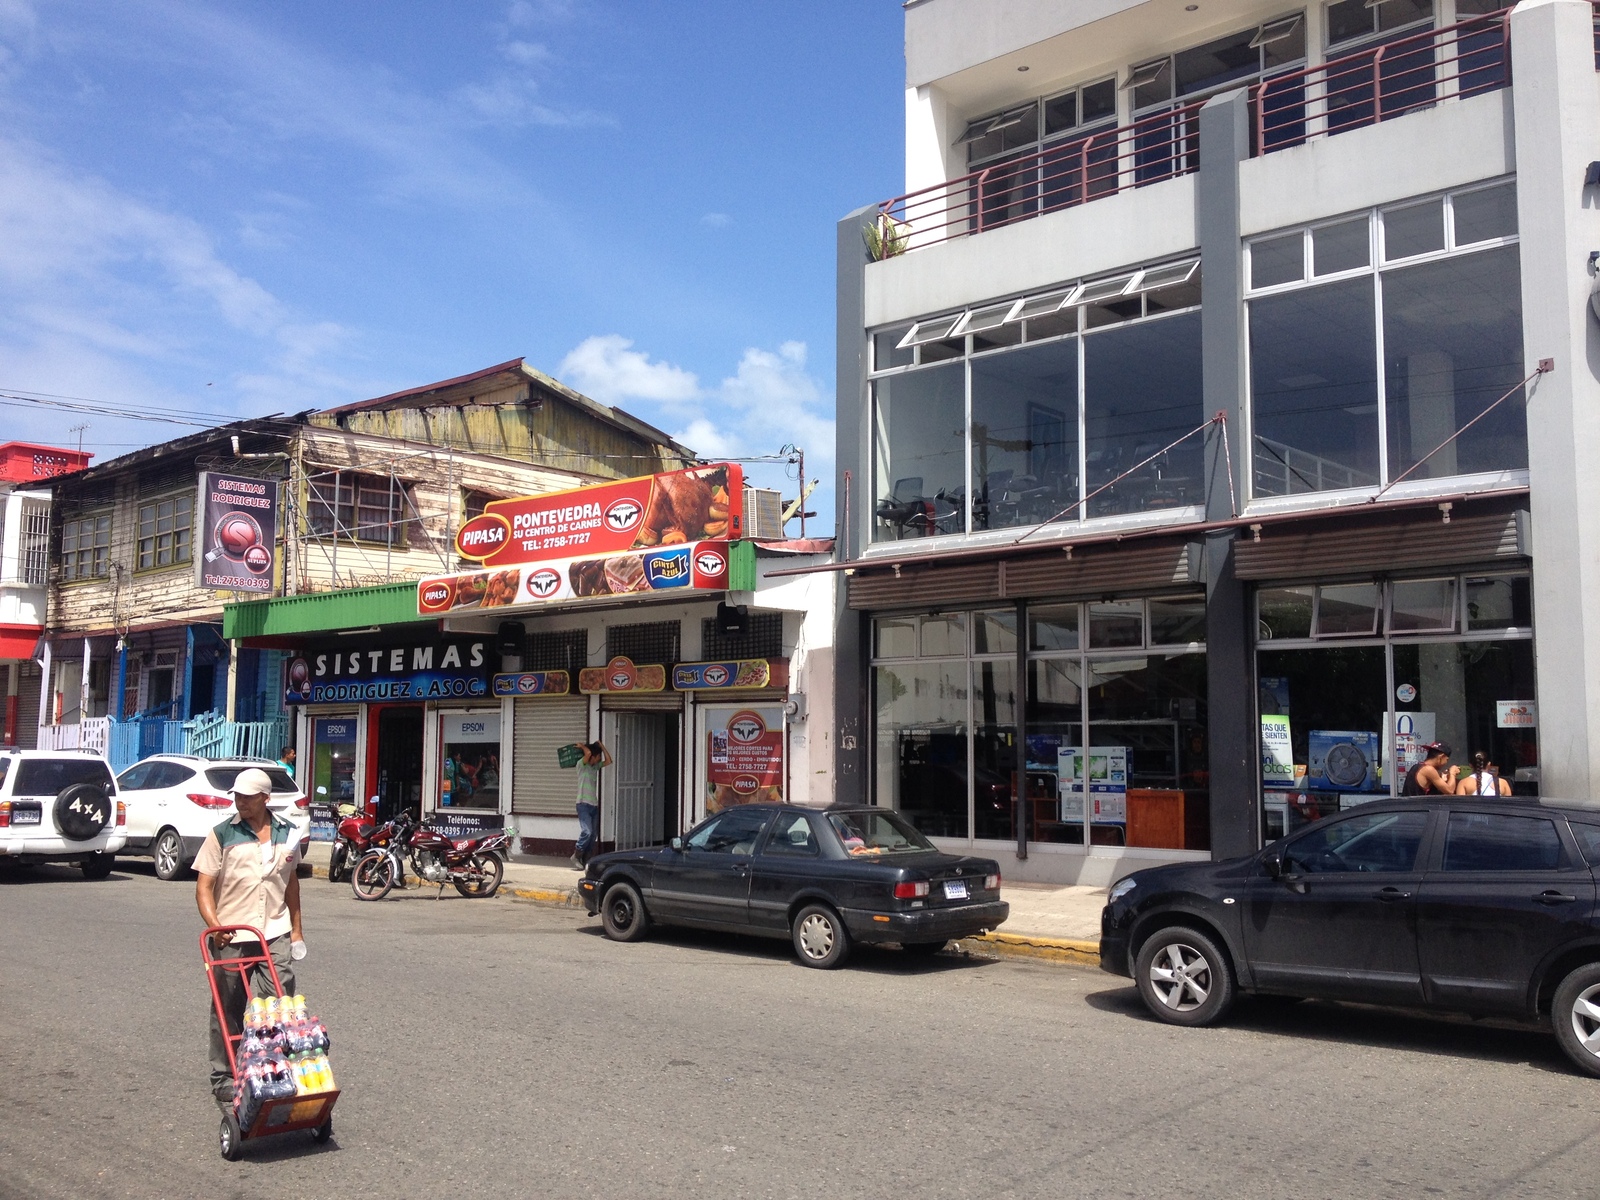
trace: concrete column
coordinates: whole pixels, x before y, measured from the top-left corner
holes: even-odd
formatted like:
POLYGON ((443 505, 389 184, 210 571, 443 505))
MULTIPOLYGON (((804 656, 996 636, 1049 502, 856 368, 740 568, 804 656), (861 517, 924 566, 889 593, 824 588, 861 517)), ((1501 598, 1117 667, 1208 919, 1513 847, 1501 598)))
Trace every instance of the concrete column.
MULTIPOLYGON (((839 516, 835 558, 841 563, 857 557, 871 535, 870 404, 867 376, 871 354, 865 330, 865 272, 867 260, 861 229, 875 217, 876 206, 866 206, 847 215, 836 227, 837 298, 836 303, 836 474, 835 503, 839 516)), ((868 743, 871 736, 869 646, 862 615, 847 607, 847 579, 840 573, 835 594, 835 800, 841 804, 865 803, 871 798, 868 743)))
POLYGON ((1590 252, 1600 248, 1600 188, 1584 188, 1586 165, 1600 156, 1600 86, 1597 82, 1591 6, 1586 0, 1524 0, 1512 11, 1511 27, 1525 365, 1530 369, 1542 359, 1553 358, 1555 367, 1530 389, 1527 412, 1531 489, 1532 545, 1541 793, 1553 796, 1590 796, 1600 791, 1600 580, 1600 476, 1592 465, 1594 447, 1600 444, 1600 329, 1588 303, 1594 280, 1586 264, 1590 252))
MULTIPOLYGON (((1226 425, 1208 430, 1206 446, 1206 519, 1226 521, 1245 500, 1246 379, 1244 285, 1240 230, 1238 164, 1249 155, 1249 113, 1246 92, 1237 89, 1209 100, 1200 112, 1200 159, 1196 195, 1203 287, 1202 331, 1203 385, 1207 414, 1223 413, 1226 425), (1233 487, 1230 491, 1228 461, 1231 455, 1233 487)), ((1215 858, 1251 853, 1259 845, 1259 756, 1249 592, 1234 574, 1233 533, 1210 535, 1205 546, 1208 702, 1207 715, 1211 848, 1215 858)))

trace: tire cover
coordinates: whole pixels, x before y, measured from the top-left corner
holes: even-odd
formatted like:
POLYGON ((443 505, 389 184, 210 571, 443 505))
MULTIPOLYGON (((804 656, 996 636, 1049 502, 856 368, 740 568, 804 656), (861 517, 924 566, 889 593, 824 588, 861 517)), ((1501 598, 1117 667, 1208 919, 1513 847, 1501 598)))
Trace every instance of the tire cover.
POLYGON ((56 827, 65 839, 75 841, 87 841, 99 835, 110 822, 113 804, 102 787, 87 783, 69 786, 57 795, 53 812, 56 827))

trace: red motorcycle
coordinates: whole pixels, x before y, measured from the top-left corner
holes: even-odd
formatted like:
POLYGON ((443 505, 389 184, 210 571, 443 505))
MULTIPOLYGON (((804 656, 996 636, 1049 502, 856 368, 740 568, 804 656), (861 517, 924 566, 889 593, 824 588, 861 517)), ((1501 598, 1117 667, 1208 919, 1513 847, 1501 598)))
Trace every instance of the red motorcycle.
POLYGON ((337 883, 350 878, 350 865, 373 845, 372 836, 377 827, 373 818, 352 804, 345 803, 338 807, 339 820, 335 840, 331 848, 328 872, 329 882, 337 883))
POLYGON ((357 858, 351 872, 352 889, 359 900, 380 900, 396 887, 404 888, 407 857, 414 873, 424 881, 440 885, 440 897, 447 882, 466 898, 486 898, 495 894, 503 878, 503 862, 500 856, 510 845, 510 837, 503 832, 475 838, 451 839, 435 830, 419 825, 405 812, 373 830, 366 836, 370 847, 357 858))

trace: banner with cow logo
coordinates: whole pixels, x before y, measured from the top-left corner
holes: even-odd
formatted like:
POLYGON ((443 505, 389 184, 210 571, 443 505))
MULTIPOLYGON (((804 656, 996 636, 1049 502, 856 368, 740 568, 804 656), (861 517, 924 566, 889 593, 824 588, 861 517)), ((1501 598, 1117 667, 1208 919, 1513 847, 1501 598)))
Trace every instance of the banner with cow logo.
POLYGON ((467 521, 458 532, 455 545, 460 556, 496 568, 675 546, 742 537, 742 470, 738 465, 722 463, 559 492, 490 502, 482 514, 467 521))
POLYGON ((426 616, 471 609, 531 607, 561 601, 690 590, 726 590, 729 586, 729 543, 719 540, 674 545, 648 550, 631 550, 598 557, 581 557, 425 578, 418 582, 418 611, 426 616))
POLYGON ((497 696, 564 696, 570 693, 570 674, 564 670, 541 671, 497 674, 492 679, 492 693, 497 696))
POLYGON ((785 686, 788 681, 787 660, 751 659, 719 662, 678 663, 672 669, 672 687, 677 690, 690 691, 756 689, 785 686))
POLYGON ((784 720, 782 708, 775 705, 751 706, 742 708, 706 709, 705 714, 707 733, 707 814, 735 805, 760 802, 781 802, 784 797, 784 720))
POLYGON ((204 472, 199 475, 195 535, 198 545, 195 555, 196 587, 269 596, 274 592, 278 511, 278 480, 204 472))
POLYGON ((666 690, 666 669, 664 665, 656 664, 637 665, 627 656, 618 656, 611 659, 604 667, 586 668, 579 672, 579 692, 586 694, 609 693, 654 693, 666 690))

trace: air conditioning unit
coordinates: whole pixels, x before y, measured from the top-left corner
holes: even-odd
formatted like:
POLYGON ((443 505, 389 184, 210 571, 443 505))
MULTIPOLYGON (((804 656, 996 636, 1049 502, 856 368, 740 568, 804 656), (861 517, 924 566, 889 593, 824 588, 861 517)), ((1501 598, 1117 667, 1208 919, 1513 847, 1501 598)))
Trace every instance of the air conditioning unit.
POLYGON ((783 529, 781 493, 776 490, 746 486, 743 493, 745 537, 755 539, 781 539, 784 535, 783 529))

